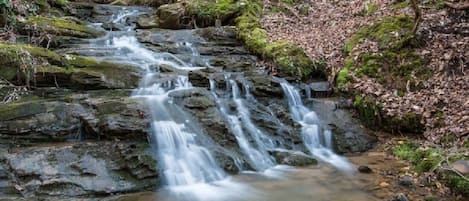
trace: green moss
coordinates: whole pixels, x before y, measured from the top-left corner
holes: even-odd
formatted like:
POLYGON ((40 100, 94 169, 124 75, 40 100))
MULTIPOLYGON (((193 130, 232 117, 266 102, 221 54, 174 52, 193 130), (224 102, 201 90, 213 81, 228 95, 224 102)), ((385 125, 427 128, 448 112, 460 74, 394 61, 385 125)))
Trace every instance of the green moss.
POLYGON ((194 0, 188 2, 188 7, 187 7, 190 14, 191 15, 196 15, 200 17, 219 18, 223 16, 232 16, 239 11, 240 7, 240 5, 233 0, 194 0))
POLYGON ((30 17, 24 24, 31 26, 36 25, 40 30, 51 34, 63 36, 70 36, 84 38, 93 38, 101 36, 104 33, 99 31, 82 24, 78 24, 76 20, 71 20, 63 18, 51 18, 39 16, 34 17, 30 17))
MULTIPOLYGON (((466 180, 460 176, 455 173, 451 172, 447 172, 443 174, 443 179, 448 187, 454 192, 457 194, 459 194, 465 196, 469 196, 469 181, 466 180)), ((469 173, 468 175, 464 175, 467 177, 469 176, 469 173)))
POLYGON ((413 24, 413 19, 406 15, 401 15, 394 17, 388 17, 373 25, 363 27, 347 41, 344 47, 344 51, 348 53, 356 46, 366 40, 376 41, 381 51, 374 53, 361 52, 356 58, 348 57, 346 63, 347 69, 360 77, 367 77, 374 78, 380 83, 387 87, 398 90, 402 95, 409 85, 411 90, 418 88, 419 81, 428 79, 431 75, 430 70, 424 67, 425 61, 419 55, 415 53, 414 48, 418 46, 418 42, 411 31, 413 24))
POLYGON ((33 101, 22 102, 16 103, 12 103, 8 104, 0 105, 0 120, 3 121, 25 117, 40 113, 46 112, 47 108, 46 107, 43 103, 42 101, 35 100, 33 101))
MULTIPOLYGON (((114 83, 123 87, 131 87, 138 82, 138 78, 135 67, 107 62, 99 62, 92 58, 69 55, 60 55, 47 49, 20 44, 8 44, 0 43, 0 76, 8 80, 12 81, 19 76, 29 76, 29 79, 36 75, 40 76, 44 73, 52 74, 56 75, 61 74, 72 76, 75 81, 81 81, 85 82, 104 79, 109 82, 114 83), (34 68, 34 70, 28 70, 28 68, 34 68)), ((23 84, 24 78, 17 83, 23 84)))
POLYGON ((325 78, 325 75, 320 75, 325 70, 325 64, 321 62, 315 62, 310 59, 303 50, 303 49, 295 45, 293 45, 285 41, 277 41, 266 46, 264 54, 273 60, 279 67, 285 71, 290 75, 295 75, 300 78, 306 78, 312 74, 319 75, 325 78))
POLYGON ((239 33, 240 38, 245 42, 247 47, 252 51, 267 59, 272 60, 279 68, 280 73, 284 75, 297 77, 299 79, 308 79, 312 77, 321 79, 325 78, 325 63, 320 61, 315 61, 308 57, 304 50, 298 46, 285 41, 277 41, 270 44, 267 39, 268 36, 266 31, 261 28, 259 21, 263 11, 262 8, 262 1, 255 0, 253 1, 242 1, 243 6, 242 6, 240 11, 241 15, 236 19, 236 23, 239 33))
POLYGON ((410 5, 408 0, 401 0, 399 1, 394 1, 396 2, 392 4, 391 7, 391 8, 396 9, 400 9, 405 8, 410 6, 408 5, 410 5))
POLYGON ((374 101, 367 97, 364 97, 357 95, 354 100, 354 104, 353 104, 356 110, 358 111, 359 117, 365 125, 371 128, 375 128, 380 127, 381 123, 381 117, 379 113, 380 109, 380 108, 374 101))
POLYGON ((371 3, 367 3, 366 6, 366 15, 371 15, 375 13, 378 9, 379 8, 377 4, 373 3, 369 2, 371 3))
POLYGON ((398 157, 409 162, 414 165, 414 170, 417 172, 426 172, 431 170, 436 167, 443 158, 444 157, 435 150, 437 149, 432 148, 424 149, 420 149, 420 146, 418 144, 410 142, 405 142, 393 149, 394 154, 398 157))
POLYGON ((411 31, 413 27, 413 20, 410 16, 406 15, 399 15, 395 17, 387 17, 377 23, 373 25, 363 27, 346 42, 344 49, 345 52, 348 53, 357 45, 362 42, 366 39, 370 39, 379 43, 380 48, 385 48, 398 49, 406 45, 410 44, 415 43, 413 35, 411 31))
POLYGON ((351 79, 350 75, 349 68, 345 67, 339 71, 337 78, 337 85, 338 87, 342 87, 346 85, 351 79))

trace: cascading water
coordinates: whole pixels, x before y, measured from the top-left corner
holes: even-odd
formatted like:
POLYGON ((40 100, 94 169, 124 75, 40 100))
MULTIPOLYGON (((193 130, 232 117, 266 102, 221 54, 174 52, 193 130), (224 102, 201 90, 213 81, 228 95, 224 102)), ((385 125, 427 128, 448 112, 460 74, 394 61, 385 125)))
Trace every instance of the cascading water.
MULTIPOLYGON (((145 74, 140 83, 139 88, 135 89, 132 96, 138 99, 144 99, 149 109, 146 113, 151 115, 151 134, 148 138, 158 160, 158 166, 162 174, 165 186, 172 193, 163 199, 178 200, 193 200, 216 201, 240 196, 241 192, 247 192, 244 186, 231 182, 208 149, 201 145, 200 138, 202 134, 201 130, 188 114, 177 105, 173 103, 169 94, 176 91, 190 89, 192 86, 184 72, 176 74, 164 74, 159 72, 159 67, 163 65, 178 70, 194 70, 201 69, 201 67, 193 67, 192 63, 186 63, 174 55, 166 52, 157 52, 147 49, 140 43, 135 35, 135 24, 127 25, 127 18, 142 13, 136 10, 122 8, 119 12, 111 17, 110 22, 124 28, 114 31, 110 31, 105 37, 96 39, 87 47, 91 50, 104 52, 99 56, 95 56, 96 59, 117 62, 127 63, 140 67, 145 74)), ((180 42, 192 56, 199 56, 197 49, 189 42, 180 42)))
POLYGON ((320 120, 315 112, 310 110, 303 105, 299 92, 291 85, 287 81, 282 81, 281 86, 287 98, 292 118, 302 126, 302 131, 303 143, 312 155, 322 161, 326 162, 339 169, 349 172, 353 171, 352 165, 344 158, 338 155, 333 152, 332 137, 332 132, 323 126, 320 120))
POLYGON ((251 165, 255 170, 264 171, 274 166, 275 164, 274 159, 269 155, 268 150, 271 150, 275 148, 275 144, 252 123, 248 109, 244 105, 237 83, 227 75, 227 91, 232 93, 227 93, 229 99, 234 102, 236 106, 237 114, 235 115, 228 113, 226 103, 221 100, 216 93, 215 86, 216 83, 212 80, 210 80, 210 86, 212 94, 216 99, 217 103, 231 130, 234 134, 242 151, 248 158, 251 165), (249 141, 248 137, 254 140, 254 147, 249 141), (249 135, 247 137, 245 133, 249 135))

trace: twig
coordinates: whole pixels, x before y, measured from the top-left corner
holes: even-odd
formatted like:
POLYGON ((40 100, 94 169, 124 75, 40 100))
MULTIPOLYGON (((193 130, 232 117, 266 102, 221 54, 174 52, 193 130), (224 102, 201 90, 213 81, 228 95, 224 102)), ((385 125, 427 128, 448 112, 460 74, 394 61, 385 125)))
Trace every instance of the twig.
POLYGON ((444 2, 448 7, 458 10, 464 10, 469 9, 469 2, 467 2, 460 4, 456 4, 451 2, 445 1, 444 2))

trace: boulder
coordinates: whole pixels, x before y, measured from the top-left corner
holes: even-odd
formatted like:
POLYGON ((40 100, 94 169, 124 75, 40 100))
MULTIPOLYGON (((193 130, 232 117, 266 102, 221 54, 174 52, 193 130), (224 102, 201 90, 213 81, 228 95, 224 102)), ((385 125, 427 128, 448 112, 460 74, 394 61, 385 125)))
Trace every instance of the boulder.
POLYGON ((186 13, 186 9, 184 4, 180 2, 177 3, 162 5, 157 10, 158 23, 160 28, 169 29, 177 29, 188 28, 188 25, 183 22, 186 13))
POLYGON ((4 159, 1 166, 9 168, 9 175, 2 177, 3 181, 8 181, 11 189, 15 189, 16 193, 20 193, 25 197, 32 197, 40 195, 53 196, 85 196, 109 194, 148 190, 156 187, 158 183, 159 177, 157 166, 157 162, 153 159, 150 148, 145 144, 139 143, 117 142, 89 142, 85 143, 59 144, 49 146, 42 146, 16 149, 8 153, 2 152, 1 154, 4 159))

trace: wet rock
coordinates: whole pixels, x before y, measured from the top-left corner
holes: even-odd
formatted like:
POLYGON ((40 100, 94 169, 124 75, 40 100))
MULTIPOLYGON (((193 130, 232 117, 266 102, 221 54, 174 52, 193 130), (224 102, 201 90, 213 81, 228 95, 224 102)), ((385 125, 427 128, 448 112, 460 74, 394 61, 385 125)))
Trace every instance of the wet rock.
POLYGON ((53 35, 63 36, 67 36, 81 38, 96 38, 100 36, 104 35, 104 32, 97 30, 87 26, 83 23, 75 19, 71 20, 70 18, 51 18, 38 16, 36 17, 31 17, 26 20, 21 27, 23 33, 27 34, 27 33, 31 34, 38 33, 38 29, 43 32, 53 35))
POLYGON ((146 140, 149 119, 147 115, 142 112, 146 110, 142 101, 130 98, 126 96, 122 98, 103 94, 100 97, 92 98, 85 94, 75 94, 71 95, 61 95, 55 100, 37 100, 20 102, 0 105, 0 139, 3 143, 8 144, 13 143, 17 145, 30 144, 34 144, 42 142, 57 142, 69 140, 92 139, 134 139, 140 141, 146 140), (60 100, 65 96, 68 101, 73 103, 64 102, 60 100))
POLYGON ((317 160, 301 152, 281 151, 273 151, 272 154, 276 160, 278 164, 281 164, 293 166, 302 166, 313 165, 317 164, 317 160))
POLYGON ((239 146, 235 137, 228 128, 223 116, 216 106, 215 100, 214 99, 210 92, 202 88, 191 88, 193 89, 179 90, 170 93, 169 96, 173 98, 175 103, 184 107, 187 112, 189 112, 197 123, 217 146, 212 145, 209 142, 209 146, 212 146, 212 151, 216 152, 215 157, 221 161, 219 161, 226 171, 231 172, 238 170, 232 158, 238 158, 242 159, 239 146))
POLYGON ((319 118, 325 124, 329 126, 333 134, 334 142, 335 143, 334 147, 335 151, 339 153, 358 152, 363 152, 368 150, 372 148, 374 143, 377 139, 373 136, 369 135, 367 130, 362 126, 360 126, 360 122, 352 117, 351 113, 347 110, 337 107, 338 99, 330 98, 322 98, 320 99, 315 99, 306 103, 312 106, 312 108, 316 113, 319 118))
POLYGON ((193 86, 200 87, 209 88, 210 83, 209 82, 209 76, 207 73, 200 71, 190 71, 188 74, 189 79, 193 86))
POLYGON ((184 17, 186 12, 186 9, 183 3, 175 3, 173 4, 168 4, 160 6, 157 10, 158 23, 160 28, 169 29, 179 29, 186 28, 189 26, 183 22, 184 17))
POLYGON ((410 187, 413 186, 413 180, 411 176, 406 175, 404 176, 401 178, 400 178, 398 183, 400 183, 398 184, 406 187, 410 187))
POLYGON ((388 201, 409 201, 405 194, 401 193, 399 193, 395 195, 394 194, 393 198, 392 198, 388 201))
POLYGON ((120 31, 124 30, 125 27, 119 24, 111 22, 107 22, 102 24, 102 28, 106 29, 104 30, 113 31, 120 31))
POLYGON ((257 97, 273 97, 281 99, 284 95, 283 91, 281 88, 280 83, 274 80, 273 78, 265 76, 253 76, 248 78, 252 82, 253 86, 252 93, 257 97))
POLYGON ((366 174, 371 173, 372 173, 372 169, 367 166, 359 166, 358 169, 359 172, 362 173, 368 173, 366 174))
POLYGON ((331 90, 329 82, 325 81, 321 81, 323 82, 313 82, 307 85, 302 86, 303 90, 305 90, 305 94, 307 94, 307 97, 311 97, 318 98, 328 97, 331 92, 331 90))
POLYGON ((10 173, 9 178, 10 184, 16 187, 24 196, 29 197, 38 195, 63 196, 76 196, 97 195, 135 191, 140 191, 156 187, 159 177, 156 162, 152 157, 147 144, 101 142, 101 143, 87 142, 89 143, 61 144, 28 148, 15 150, 9 153, 2 153, 5 157, 5 164, 9 167, 10 173))
POLYGON ((159 23, 156 16, 151 15, 147 14, 145 15, 141 15, 137 17, 137 23, 136 21, 137 28, 142 29, 148 29, 157 28, 159 27, 159 23))
POLYGON ((464 175, 469 174, 469 160, 459 160, 454 162, 449 166, 453 169, 464 175))

